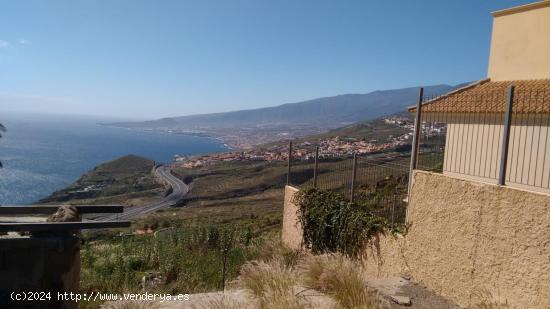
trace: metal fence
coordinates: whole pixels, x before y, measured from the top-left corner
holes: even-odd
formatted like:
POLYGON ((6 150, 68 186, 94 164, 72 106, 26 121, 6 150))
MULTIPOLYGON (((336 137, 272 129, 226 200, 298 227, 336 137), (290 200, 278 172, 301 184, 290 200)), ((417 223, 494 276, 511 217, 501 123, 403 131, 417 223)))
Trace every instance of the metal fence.
POLYGON ((519 87, 482 87, 478 90, 461 91, 440 97, 430 98, 422 98, 416 108, 420 126, 415 126, 415 134, 418 134, 416 169, 439 172, 463 178, 530 189, 535 191, 550 192, 550 146, 548 146, 550 135, 550 91, 548 87, 537 90, 531 86, 519 85, 519 87))
POLYGON ((405 220, 406 205, 405 198, 408 193, 410 171, 416 169, 442 173, 469 180, 480 181, 550 193, 550 85, 544 84, 537 88, 535 83, 524 83, 517 86, 488 82, 471 86, 443 96, 426 98, 421 87, 416 107, 409 110, 416 115, 411 152, 399 155, 371 154, 360 156, 355 155, 334 157, 319 156, 318 148, 314 157, 307 160, 293 159, 291 145, 289 149, 287 184, 302 188, 313 187, 337 191, 353 201, 369 204, 392 221, 405 220))
POLYGON ((394 154, 390 155, 383 154, 338 156, 320 156, 318 146, 312 158, 305 160, 294 158, 291 150, 289 154, 287 183, 297 188, 315 188, 331 190, 340 193, 351 201, 368 205, 372 211, 386 218, 392 223, 404 223, 405 217, 410 155, 406 154, 398 155, 394 154))

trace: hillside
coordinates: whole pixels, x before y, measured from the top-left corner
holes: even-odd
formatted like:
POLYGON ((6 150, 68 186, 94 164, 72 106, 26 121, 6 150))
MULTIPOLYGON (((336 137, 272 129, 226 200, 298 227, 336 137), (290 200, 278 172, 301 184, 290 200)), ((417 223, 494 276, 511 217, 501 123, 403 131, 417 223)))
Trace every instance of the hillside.
POLYGON ((140 205, 148 201, 161 197, 164 193, 164 187, 156 182, 152 170, 155 164, 154 161, 134 155, 129 155, 104 163, 98 166, 85 174, 73 184, 66 188, 58 191, 39 201, 40 204, 49 203, 92 204, 111 204, 140 205))
MULTIPOLYGON (((142 122, 131 122, 109 123, 105 125, 145 130, 155 130, 176 133, 205 135, 217 138, 234 149, 250 149, 261 144, 325 133, 330 130, 346 126, 358 122, 377 118, 386 115, 402 112, 417 100, 418 87, 406 88, 371 92, 366 94, 347 94, 310 100, 296 103, 290 103, 272 107, 254 109, 229 112, 165 118, 142 122)), ((456 86, 443 85, 425 86, 425 96, 430 97, 446 93, 464 85, 464 83, 456 86)))
MULTIPOLYGON (((205 114, 166 118, 144 122, 116 123, 110 124, 124 127, 141 128, 204 129, 213 128, 253 126, 262 126, 269 125, 273 126, 298 125, 322 126, 326 128, 336 128, 355 122, 404 111, 406 107, 414 104, 418 93, 418 87, 406 88, 371 92, 366 94, 347 94, 321 98, 301 102, 284 104, 279 106, 221 113, 205 114)), ((456 88, 458 86, 443 85, 425 86, 425 95, 432 96, 445 93, 456 88)))

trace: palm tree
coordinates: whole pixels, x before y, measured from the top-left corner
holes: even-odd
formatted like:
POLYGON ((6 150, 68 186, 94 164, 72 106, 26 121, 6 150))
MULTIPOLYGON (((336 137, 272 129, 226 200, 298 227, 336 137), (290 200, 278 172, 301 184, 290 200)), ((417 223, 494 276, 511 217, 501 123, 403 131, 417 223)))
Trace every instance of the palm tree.
MULTIPOLYGON (((2 136, 2 132, 6 132, 6 127, 0 123, 0 139, 2 136)), ((0 169, 2 166, 2 164, 0 160, 0 169)))

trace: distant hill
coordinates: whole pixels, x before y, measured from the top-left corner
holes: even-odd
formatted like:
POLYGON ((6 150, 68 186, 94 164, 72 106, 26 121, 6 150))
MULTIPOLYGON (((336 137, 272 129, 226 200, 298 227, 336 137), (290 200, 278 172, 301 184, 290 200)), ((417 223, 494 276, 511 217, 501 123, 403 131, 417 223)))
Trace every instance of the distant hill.
MULTIPOLYGON (((415 103, 418 92, 418 87, 370 92, 366 94, 347 94, 310 100, 296 103, 290 103, 272 107, 254 109, 220 113, 194 115, 165 118, 156 120, 140 122, 114 123, 110 125, 134 128, 165 129, 194 129, 201 130, 242 127, 279 126, 296 126, 300 125, 329 128, 337 128, 353 123, 403 111, 409 106, 415 103)), ((452 86, 446 85, 425 86, 425 95, 430 96, 442 94, 453 90, 463 85, 452 86)))
POLYGON ((154 199, 162 197, 165 192, 164 186, 158 183, 152 173, 155 161, 134 155, 128 155, 114 160, 103 163, 85 174, 79 179, 68 187, 58 191, 43 199, 38 202, 40 204, 55 203, 86 204, 110 204, 139 205, 154 199))

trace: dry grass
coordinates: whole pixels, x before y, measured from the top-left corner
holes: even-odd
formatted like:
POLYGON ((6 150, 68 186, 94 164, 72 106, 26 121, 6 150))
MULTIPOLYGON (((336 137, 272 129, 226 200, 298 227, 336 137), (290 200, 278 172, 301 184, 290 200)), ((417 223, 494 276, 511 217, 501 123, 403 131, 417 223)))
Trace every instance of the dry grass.
POLYGON ((511 308, 508 304, 504 303, 488 301, 483 301, 479 303, 474 305, 473 308, 476 309, 506 309, 511 308))
POLYGON ((241 273, 237 282, 237 286, 248 290, 255 299, 259 300, 261 308, 307 308, 312 307, 311 302, 298 291, 318 291, 320 296, 327 295, 335 301, 337 308, 380 308, 377 301, 369 293, 365 287, 361 263, 339 255, 332 255, 312 256, 296 251, 282 250, 275 253, 275 257, 267 262, 263 261, 249 262, 241 269, 241 273))
POLYGON ((306 259, 302 266, 302 275, 305 286, 309 287, 327 294, 336 300, 341 307, 346 308, 377 308, 375 303, 366 290, 362 273, 362 265, 358 262, 339 255, 323 255, 319 256, 313 256, 306 259))
POLYGON ((207 224, 223 226, 230 226, 236 224, 250 227, 254 232, 273 231, 279 230, 282 222, 282 209, 283 191, 279 188, 255 194, 239 197, 217 200, 195 200, 187 203, 185 207, 176 208, 172 208, 152 213, 145 217, 138 220, 134 225, 140 227, 151 227, 155 229, 159 227, 201 225, 207 224))
POLYGON ((495 300, 495 299, 492 294, 492 293, 487 290, 482 290, 484 291, 480 291, 474 295, 475 301, 477 301, 472 307, 472 308, 479 309, 507 309, 512 308, 508 305, 507 301, 504 302, 495 300))
POLYGON ((276 259, 268 263, 262 261, 256 262, 251 262, 244 265, 241 270, 241 274, 238 280, 238 285, 243 288, 247 289, 259 302, 261 308, 269 309, 298 308, 307 308, 294 293, 294 287, 298 283, 296 275, 292 270, 286 266, 284 261, 276 259))
POLYGON ((284 188, 286 177, 286 166, 284 162, 276 162, 272 163, 262 162, 226 162, 203 168, 186 169, 175 167, 175 172, 183 176, 193 178, 193 187, 188 198, 204 200, 222 200, 230 198, 253 195, 259 193, 272 189, 280 189, 284 188))

